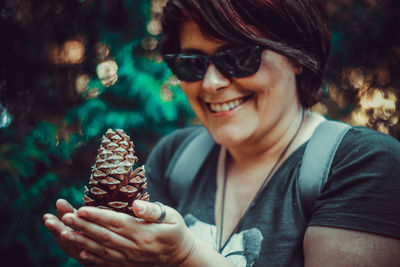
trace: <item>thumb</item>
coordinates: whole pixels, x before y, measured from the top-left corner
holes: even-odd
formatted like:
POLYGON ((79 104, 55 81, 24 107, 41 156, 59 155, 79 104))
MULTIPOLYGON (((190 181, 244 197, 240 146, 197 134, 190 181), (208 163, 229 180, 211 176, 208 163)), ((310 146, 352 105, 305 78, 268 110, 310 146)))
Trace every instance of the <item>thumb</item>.
POLYGON ((59 199, 58 201, 57 199, 56 206, 59 219, 60 218, 61 218, 67 213, 75 213, 76 211, 71 204, 67 201, 63 199, 59 199))
POLYGON ((149 222, 166 223, 170 223, 172 215, 173 217, 174 210, 158 202, 154 202, 154 203, 146 201, 139 200, 135 200, 132 205, 133 210, 136 216, 139 218, 149 222))

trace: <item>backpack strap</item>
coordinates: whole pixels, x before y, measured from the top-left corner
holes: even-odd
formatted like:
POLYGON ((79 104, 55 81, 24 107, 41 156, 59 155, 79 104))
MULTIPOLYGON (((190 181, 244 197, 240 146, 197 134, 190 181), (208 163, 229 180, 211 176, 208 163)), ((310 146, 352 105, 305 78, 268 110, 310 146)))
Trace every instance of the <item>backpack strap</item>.
POLYGON ((307 145, 303 156, 298 179, 298 186, 302 208, 306 218, 310 218, 317 198, 320 194, 327 181, 332 162, 338 147, 342 139, 351 127, 350 125, 332 120, 325 120, 315 130, 307 145))
POLYGON ((176 151, 177 158, 172 160, 167 170, 166 175, 169 180, 169 191, 176 204, 177 205, 189 189, 201 167, 215 144, 213 139, 204 127, 199 127, 199 131, 195 131, 194 136, 189 139, 189 142, 184 143, 181 151, 176 151))
MULTIPOLYGON (((332 161, 339 145, 343 137, 351 127, 350 125, 336 121, 326 120, 319 125, 314 132, 307 145, 303 156, 298 179, 298 187, 300 196, 300 200, 304 214, 310 218, 313 208, 315 202, 327 180, 332 161)), ((196 132, 189 140, 183 144, 183 148, 178 151, 175 159, 172 159, 166 174, 169 180, 169 190, 177 206, 184 195, 185 195, 200 169, 215 143, 205 128, 201 127, 200 132, 196 132)))

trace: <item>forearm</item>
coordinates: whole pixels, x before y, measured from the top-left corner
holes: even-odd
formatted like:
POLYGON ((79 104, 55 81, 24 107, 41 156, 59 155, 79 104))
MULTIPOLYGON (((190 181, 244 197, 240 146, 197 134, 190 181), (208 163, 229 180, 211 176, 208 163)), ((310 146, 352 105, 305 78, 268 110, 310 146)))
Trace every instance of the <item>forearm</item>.
POLYGON ((180 267, 235 267, 235 265, 229 261, 222 255, 205 244, 201 241, 194 237, 196 239, 195 244, 191 252, 179 266, 180 267))

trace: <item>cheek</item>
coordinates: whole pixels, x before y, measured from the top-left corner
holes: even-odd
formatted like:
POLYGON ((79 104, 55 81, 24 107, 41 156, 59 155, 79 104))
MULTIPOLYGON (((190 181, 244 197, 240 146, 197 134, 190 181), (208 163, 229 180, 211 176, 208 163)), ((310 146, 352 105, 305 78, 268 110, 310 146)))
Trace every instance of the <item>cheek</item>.
POLYGON ((190 100, 195 97, 196 92, 196 88, 193 83, 191 83, 181 82, 181 89, 189 100, 190 100))
POLYGON ((180 81, 180 87, 182 91, 183 91, 186 95, 188 91, 189 93, 190 85, 192 84, 182 81, 180 81))
POLYGON ((184 93, 186 96, 190 104, 195 112, 198 113, 199 109, 201 105, 200 100, 200 83, 196 82, 195 83, 191 83, 181 82, 181 88, 184 93))
POLYGON ((255 93, 263 95, 266 94, 270 94, 270 91, 274 86, 276 74, 265 64, 263 62, 260 66, 259 71, 253 75, 249 77, 238 79, 237 82, 239 84, 239 88, 244 88, 242 89, 252 91, 255 93))
POLYGON ((295 83, 295 78, 293 66, 284 58, 277 56, 265 57, 261 63, 259 71, 254 75, 252 80, 254 85, 259 91, 264 93, 268 95, 278 93, 277 91, 283 92, 292 88, 295 83))

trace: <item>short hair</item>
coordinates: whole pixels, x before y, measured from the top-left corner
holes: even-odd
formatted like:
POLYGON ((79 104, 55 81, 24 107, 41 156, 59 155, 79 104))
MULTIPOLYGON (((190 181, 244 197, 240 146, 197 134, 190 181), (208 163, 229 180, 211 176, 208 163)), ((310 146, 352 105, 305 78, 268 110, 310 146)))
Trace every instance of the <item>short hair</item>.
POLYGON ((299 97, 303 107, 310 107, 317 102, 319 93, 324 77, 325 69, 330 49, 330 31, 327 14, 322 0, 200 0, 170 0, 165 7, 162 19, 163 39, 161 45, 161 54, 165 54, 179 52, 180 48, 179 34, 184 21, 193 21, 198 25, 205 36, 225 41, 232 44, 245 45, 251 44, 264 46, 288 58, 294 66, 302 70, 296 79, 299 97))

